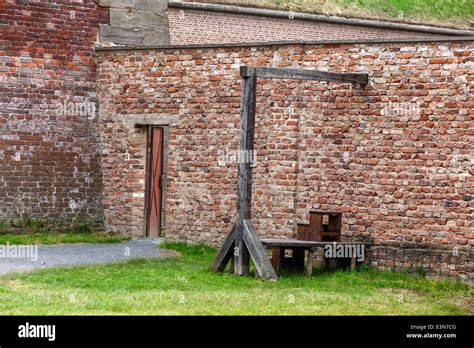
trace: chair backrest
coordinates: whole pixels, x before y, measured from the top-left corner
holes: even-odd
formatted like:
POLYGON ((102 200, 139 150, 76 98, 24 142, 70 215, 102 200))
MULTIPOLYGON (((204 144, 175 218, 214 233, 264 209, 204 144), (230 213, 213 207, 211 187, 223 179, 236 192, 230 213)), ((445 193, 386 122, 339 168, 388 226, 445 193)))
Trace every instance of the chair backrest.
POLYGON ((341 237, 342 219, 342 213, 337 212, 317 211, 310 211, 310 224, 298 224, 297 233, 297 240, 318 241, 340 241, 341 237))

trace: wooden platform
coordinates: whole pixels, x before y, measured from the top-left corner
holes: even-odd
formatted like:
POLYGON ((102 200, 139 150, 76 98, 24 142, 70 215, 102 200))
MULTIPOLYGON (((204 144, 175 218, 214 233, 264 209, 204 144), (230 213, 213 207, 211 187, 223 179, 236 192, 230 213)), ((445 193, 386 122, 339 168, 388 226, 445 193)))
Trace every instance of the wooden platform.
POLYGON ((368 246, 373 245, 369 242, 358 242, 346 241, 342 242, 324 241, 309 241, 294 239, 278 239, 261 239, 262 245, 269 247, 277 246, 286 247, 315 247, 313 248, 322 247, 326 245, 331 245, 335 243, 339 245, 366 245, 368 246))
MULTIPOLYGON (((305 252, 307 251, 307 260, 306 275, 311 276, 312 274, 314 253, 318 247, 324 247, 327 245, 363 245, 369 247, 373 244, 372 243, 366 242, 354 242, 348 241, 342 242, 320 241, 309 241, 294 239, 261 239, 262 245, 268 249, 272 249, 272 265, 276 272, 277 271, 284 267, 285 259, 285 249, 291 249, 293 254, 291 262, 292 261, 293 266, 299 269, 304 269, 305 252)), ((355 255, 351 260, 351 269, 354 269, 356 265, 355 255)))

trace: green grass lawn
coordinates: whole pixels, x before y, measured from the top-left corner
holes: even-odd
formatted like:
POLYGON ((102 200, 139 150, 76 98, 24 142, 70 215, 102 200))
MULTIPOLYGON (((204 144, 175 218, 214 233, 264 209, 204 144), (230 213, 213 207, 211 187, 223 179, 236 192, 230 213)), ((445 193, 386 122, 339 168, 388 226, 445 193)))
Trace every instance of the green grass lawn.
POLYGON ((10 244, 51 244, 74 243, 117 243, 130 238, 128 238, 117 235, 102 233, 95 233, 91 232, 85 233, 62 233, 40 232, 34 232, 27 234, 0 234, 0 245, 9 243, 10 244))
POLYGON ((412 275, 366 269, 354 272, 339 271, 328 273, 316 272, 312 278, 294 274, 281 274, 278 282, 264 282, 249 276, 243 277, 209 272, 208 267, 216 249, 202 246, 189 246, 177 243, 167 243, 162 246, 179 251, 182 256, 158 260, 138 260, 112 264, 43 270, 30 273, 6 275, 0 278, 0 315, 71 315, 75 314, 108 315, 128 314, 159 315, 318 315, 462 315, 473 313, 473 297, 472 288, 460 282, 427 280, 412 275))
POLYGON ((39 219, 27 218, 15 220, 0 223, 0 245, 5 244, 50 244, 73 243, 115 243, 130 239, 131 238, 96 230, 88 223, 79 221, 74 223, 49 222, 39 219))

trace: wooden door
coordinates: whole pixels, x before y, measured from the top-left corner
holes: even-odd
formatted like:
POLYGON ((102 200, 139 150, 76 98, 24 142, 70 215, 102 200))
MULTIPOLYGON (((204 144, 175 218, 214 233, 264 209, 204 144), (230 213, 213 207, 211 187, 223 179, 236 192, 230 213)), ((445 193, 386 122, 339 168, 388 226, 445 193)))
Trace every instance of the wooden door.
POLYGON ((162 184, 163 162, 163 129, 158 127, 150 127, 149 130, 150 134, 149 147, 148 175, 149 179, 148 200, 147 229, 147 236, 152 237, 158 237, 161 235, 162 201, 162 184))

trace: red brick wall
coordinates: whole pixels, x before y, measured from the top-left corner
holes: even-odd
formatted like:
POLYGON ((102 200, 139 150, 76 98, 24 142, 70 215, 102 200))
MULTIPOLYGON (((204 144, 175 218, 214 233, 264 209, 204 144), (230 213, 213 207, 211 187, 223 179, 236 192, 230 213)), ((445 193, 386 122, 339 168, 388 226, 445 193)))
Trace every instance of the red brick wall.
POLYGON ((169 150, 166 235, 169 239, 220 244, 230 230, 235 214, 236 163, 219 163, 220 150, 237 150, 240 90, 239 65, 313 68, 339 71, 368 72, 370 83, 365 89, 347 84, 267 80, 261 80, 258 85, 256 145, 257 155, 253 191, 254 223, 261 236, 291 237, 295 232, 296 223, 308 221, 308 211, 318 209, 343 212, 343 238, 358 240, 372 237, 377 247, 372 250, 371 261, 380 266, 414 269, 423 266, 429 274, 473 276, 474 215, 472 162, 474 154, 474 59, 472 42, 349 44, 305 45, 233 48, 182 49, 100 52, 99 73, 101 132, 106 154, 103 158, 105 213, 109 228, 137 235, 143 235, 145 132, 132 124, 141 116, 156 120, 176 118, 169 130, 169 150))
POLYGON ((169 8, 168 12, 170 29, 171 44, 227 43, 276 41, 281 40, 335 40, 342 39, 347 40, 362 39, 416 38, 431 37, 438 35, 415 32, 348 25, 299 20, 292 20, 280 18, 234 14, 183 9, 169 8))
POLYGON ((0 219, 15 218, 28 215, 34 217, 69 220, 79 218, 95 221, 100 219, 99 197, 101 186, 97 116, 93 109, 96 105, 94 47, 98 33, 99 23, 105 23, 108 19, 107 11, 97 6, 98 0, 61 1, 16 1, 8 0, 0 3, 0 113, 0 219), (71 105, 79 105, 83 102, 88 102, 89 112, 86 108, 75 110, 71 105), (69 111, 57 112, 66 100, 69 111))

